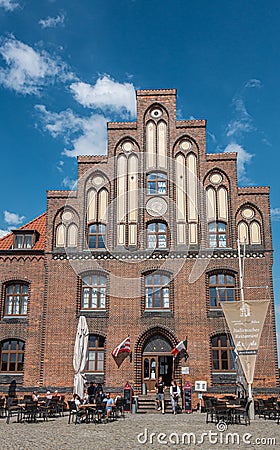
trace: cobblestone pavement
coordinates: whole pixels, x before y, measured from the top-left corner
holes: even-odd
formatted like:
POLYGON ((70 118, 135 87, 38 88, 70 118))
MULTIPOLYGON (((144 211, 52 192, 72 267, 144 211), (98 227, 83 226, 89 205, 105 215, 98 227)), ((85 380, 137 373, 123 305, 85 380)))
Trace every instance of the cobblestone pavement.
POLYGON ((0 450, 39 450, 43 449, 52 450, 112 450, 157 449, 172 448, 177 450, 186 449, 230 449, 280 449, 280 426, 273 420, 256 419, 250 426, 240 425, 229 425, 227 430, 223 432, 218 430, 215 424, 205 424, 205 414, 195 413, 178 415, 144 414, 127 414, 125 419, 120 419, 108 424, 68 424, 68 416, 52 419, 47 422, 29 423, 17 423, 13 417, 7 426, 5 419, 0 419, 0 450))

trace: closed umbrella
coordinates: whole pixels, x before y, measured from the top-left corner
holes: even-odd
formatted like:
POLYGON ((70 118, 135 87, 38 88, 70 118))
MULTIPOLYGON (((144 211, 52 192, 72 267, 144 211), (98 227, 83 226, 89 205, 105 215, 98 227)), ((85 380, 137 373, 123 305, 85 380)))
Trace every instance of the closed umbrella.
POLYGON ((84 391, 84 382, 83 373, 85 369, 88 358, 88 338, 89 332, 86 319, 84 316, 80 316, 78 324, 75 342, 74 350, 73 365, 75 373, 74 380, 74 390, 82 399, 84 391))

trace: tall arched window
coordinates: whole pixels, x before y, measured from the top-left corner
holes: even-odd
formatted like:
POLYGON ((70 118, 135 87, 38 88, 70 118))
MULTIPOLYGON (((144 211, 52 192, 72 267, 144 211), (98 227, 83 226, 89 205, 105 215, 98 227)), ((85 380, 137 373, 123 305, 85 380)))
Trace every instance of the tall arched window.
POLYGON ((230 371, 235 370, 234 359, 234 345, 231 336, 227 334, 220 334, 211 338, 212 363, 212 367, 213 371, 230 371))
POLYGON ((149 224, 148 225, 147 230, 147 234, 148 248, 150 248, 163 249, 168 247, 168 228, 166 224, 162 222, 153 222, 149 224))
POLYGON ((6 285, 5 298, 5 313, 4 311, 5 316, 23 316, 27 315, 28 293, 28 285, 23 283, 15 283, 6 285))
POLYGON ((236 298, 235 281, 235 277, 232 275, 224 273, 218 273, 209 276, 209 283, 210 303, 210 307, 220 307, 221 302, 226 301, 234 301, 236 298))
POLYGON ((105 338, 102 336, 95 334, 91 334, 89 335, 88 346, 88 360, 86 372, 93 372, 104 373, 104 360, 105 342, 105 338))
POLYGON ((9 340, 2 341, 0 350, 1 354, 1 372, 23 372, 24 362, 24 353, 25 345, 24 341, 16 339, 7 339, 9 340))
POLYGON ((106 277, 102 275, 98 274, 94 274, 83 277, 81 310, 82 309, 90 310, 95 309, 104 309, 106 306, 106 277))
POLYGON ((170 281, 169 276, 162 274, 158 273, 154 273, 145 276, 145 308, 148 309, 165 309, 165 308, 169 309, 170 303, 169 299, 170 295, 170 287, 169 285, 170 281))
POLYGON ((106 225, 104 224, 97 223, 89 225, 88 232, 88 244, 89 248, 94 249, 101 249, 105 248, 105 247, 106 225))

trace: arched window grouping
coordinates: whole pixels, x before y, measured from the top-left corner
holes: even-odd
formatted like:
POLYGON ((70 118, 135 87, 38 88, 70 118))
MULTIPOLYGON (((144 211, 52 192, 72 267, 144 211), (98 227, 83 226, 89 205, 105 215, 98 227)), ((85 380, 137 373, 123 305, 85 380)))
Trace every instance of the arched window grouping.
POLYGON ((261 243, 261 229, 260 225, 257 221, 253 221, 249 224, 244 221, 240 221, 238 225, 238 234, 239 240, 241 244, 256 245, 260 245, 261 243))
POLYGON ((77 225, 72 223, 68 225, 68 226, 63 223, 62 223, 60 224, 59 224, 56 230, 56 247, 77 247, 78 229, 77 225))
POLYGON ((138 187, 138 158, 135 154, 131 154, 127 157, 125 154, 120 154, 117 159, 117 236, 117 245, 124 246, 137 246, 137 232, 138 210, 138 194, 139 196, 138 187))
MULTIPOLYGON (((227 237, 228 229, 227 231, 228 223, 228 194, 227 189, 223 186, 215 187, 210 185, 206 190, 206 204, 207 210, 208 230, 209 248, 224 248, 228 246, 227 237)), ((214 180, 216 178, 222 180, 222 176, 219 174, 214 174, 209 178, 214 180)))
MULTIPOLYGON (((177 230, 177 241, 178 245, 189 243, 190 245, 194 245, 198 244, 198 217, 199 219, 198 209, 197 158, 195 154, 191 152, 186 155, 180 152, 175 156, 176 180, 176 208, 177 230)), ((191 145, 189 141, 184 140, 181 145, 184 149, 184 145, 191 145)))

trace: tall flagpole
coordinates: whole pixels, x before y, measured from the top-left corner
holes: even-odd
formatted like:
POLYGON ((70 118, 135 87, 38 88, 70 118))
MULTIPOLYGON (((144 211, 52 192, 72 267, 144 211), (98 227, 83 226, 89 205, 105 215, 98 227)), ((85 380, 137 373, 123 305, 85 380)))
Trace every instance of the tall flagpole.
MULTIPOLYGON (((242 303, 243 307, 245 303, 244 292, 244 261, 242 265, 242 259, 239 238, 237 242, 238 244, 238 251, 239 269, 240 289, 240 295, 242 303)), ((250 416, 253 420, 254 418, 254 404, 252 394, 252 383, 248 383, 248 398, 253 401, 251 401, 250 410, 250 416)), ((243 260, 244 260, 245 252, 245 241, 244 243, 243 260)))

